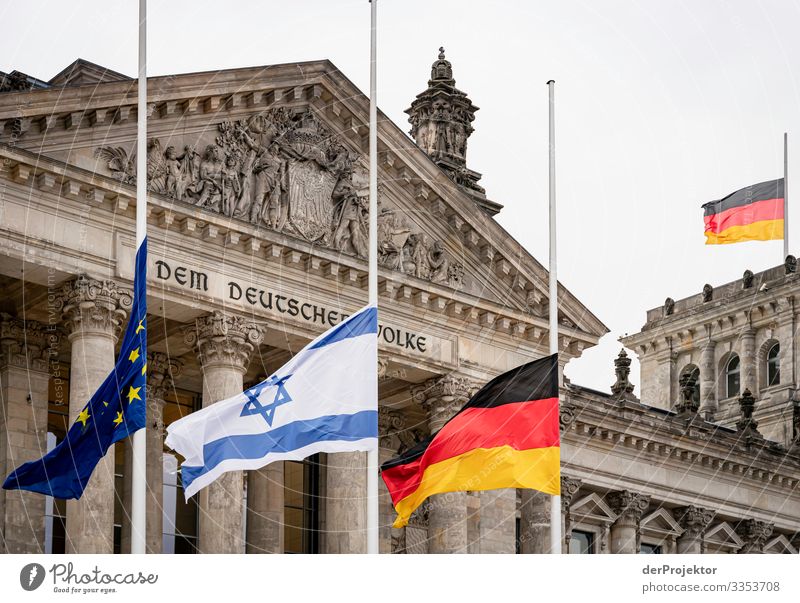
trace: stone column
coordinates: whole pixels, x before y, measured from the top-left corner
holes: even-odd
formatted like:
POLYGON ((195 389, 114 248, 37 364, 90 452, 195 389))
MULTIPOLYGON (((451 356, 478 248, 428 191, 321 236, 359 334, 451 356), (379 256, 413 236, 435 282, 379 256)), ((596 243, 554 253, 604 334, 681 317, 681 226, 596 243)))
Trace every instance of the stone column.
MULTIPOLYGON (((712 420, 718 408, 716 393, 717 388, 716 379, 715 352, 716 342, 709 338, 703 344, 700 361, 700 398, 701 398, 699 415, 707 420, 712 420)), ((706 327, 708 331, 711 328, 706 327)))
MULTIPOLYGON (((467 553, 467 493, 462 491, 434 495, 425 503, 428 510, 429 553, 467 553)), ((451 374, 427 381, 424 385, 416 387, 412 390, 413 397, 420 402, 428 414, 428 423, 431 434, 439 431, 450 418, 461 409, 475 389, 475 384, 468 379, 451 374)))
MULTIPOLYGON (((416 439, 411 431, 405 431, 405 418, 401 412, 392 410, 382 406, 379 409, 379 463, 382 464, 393 458, 415 443, 416 439)), ((388 490, 381 479, 379 485, 379 552, 383 554, 399 552, 405 552, 405 528, 397 529, 392 527, 396 515, 393 506, 388 490)))
MULTIPOLYGON (((46 453, 49 372, 48 367, 49 354, 57 349, 59 338, 55 331, 33 321, 24 322, 3 313, 0 317, 0 471, 2 479, 23 463, 39 458, 46 453)), ((0 553, 44 553, 45 498, 40 494, 25 491, 0 489, 0 553)))
MULTIPOLYGON (((237 316, 226 315, 215 310, 212 314, 196 319, 195 326, 185 330, 186 342, 196 347, 203 376, 203 408, 243 392, 243 379, 253 351, 263 338, 264 331, 261 326, 237 316)), ((242 471, 227 472, 199 492, 199 538, 198 547, 201 553, 241 553, 245 551, 243 528, 244 481, 242 471)))
POLYGON ((748 325, 741 333, 741 391, 748 389, 756 395, 759 390, 758 384, 756 378, 757 373, 756 368, 755 329, 748 325))
POLYGON ((247 522, 247 532, 246 553, 283 553, 284 546, 284 463, 280 461, 270 464, 258 470, 248 471, 247 522))
POLYGON ((610 545, 611 553, 624 554, 637 554, 639 549, 639 523, 644 512, 649 506, 649 497, 626 490, 609 493, 606 498, 609 505, 618 517, 611 527, 610 534, 610 545))
POLYGON ((703 551, 703 540, 705 532, 714 516, 714 512, 710 510, 691 505, 674 510, 674 515, 679 524, 684 530, 680 537, 677 538, 677 554, 701 554, 703 551))
MULTIPOLYGON (((163 451, 164 431, 163 414, 166 396, 173 387, 173 378, 179 374, 182 365, 180 361, 160 352, 150 352, 147 359, 147 377, 146 394, 147 412, 146 439, 146 552, 157 554, 162 553, 163 537, 163 451)), ((123 506, 126 514, 123 520, 121 538, 121 552, 130 554, 131 546, 131 511, 133 458, 132 439, 128 437, 125 441, 124 486, 123 506)))
MULTIPOLYGON (((81 276, 64 285, 59 297, 64 323, 71 346, 69 417, 70 425, 114 367, 115 363, 115 346, 122 323, 132 303, 131 292, 118 287, 114 281, 102 281, 81 276)), ((66 553, 113 553, 114 540, 115 462, 115 451, 113 445, 96 467, 81 499, 67 501, 66 532, 66 553)))
POLYGON ((327 466, 326 485, 327 491, 325 515, 325 552, 333 554, 366 553, 367 549, 366 526, 366 500, 367 496, 366 477, 367 452, 341 452, 327 455, 327 466))
POLYGON ((550 552, 550 495, 535 490, 521 489, 521 515, 520 548, 522 554, 546 554, 550 552))
POLYGON ((736 533, 744 542, 743 547, 737 552, 741 554, 761 554, 767 541, 772 534, 774 527, 772 523, 752 519, 740 521, 736 527, 736 533))

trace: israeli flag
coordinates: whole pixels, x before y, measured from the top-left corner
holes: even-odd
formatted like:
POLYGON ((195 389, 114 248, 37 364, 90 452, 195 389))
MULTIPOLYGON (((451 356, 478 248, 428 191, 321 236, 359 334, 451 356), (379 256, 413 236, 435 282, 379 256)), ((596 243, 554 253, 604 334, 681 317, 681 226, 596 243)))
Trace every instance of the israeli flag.
POLYGON ((377 307, 367 306, 313 341, 299 352, 284 366, 264 381, 229 399, 212 404, 173 423, 167 429, 166 445, 184 457, 181 470, 186 499, 228 471, 258 469, 275 461, 300 460, 319 452, 367 451, 377 448, 378 424, 377 381, 377 307))

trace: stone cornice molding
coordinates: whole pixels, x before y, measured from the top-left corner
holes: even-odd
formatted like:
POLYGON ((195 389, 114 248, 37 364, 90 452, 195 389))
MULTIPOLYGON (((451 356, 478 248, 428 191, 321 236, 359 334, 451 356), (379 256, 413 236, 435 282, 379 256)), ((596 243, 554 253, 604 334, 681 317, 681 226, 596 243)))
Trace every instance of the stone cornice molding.
POLYGON ((196 319, 195 325, 184 329, 184 342, 198 351, 198 359, 203 369, 214 368, 232 368, 242 373, 246 372, 251 354, 263 340, 265 329, 262 325, 247 320, 239 316, 225 314, 216 310, 210 314, 196 319))
POLYGON ((114 280, 99 280, 81 274, 77 279, 71 280, 63 284, 61 290, 55 297, 56 303, 61 312, 64 326, 71 341, 75 336, 89 333, 107 336, 116 339, 129 309, 133 306, 132 291, 121 287, 114 280))
POLYGON ((26 321, 15 318, 5 313, 0 313, 0 366, 9 365, 28 370, 47 372, 50 360, 57 360, 57 353, 61 339, 61 335, 57 328, 47 326, 36 321, 26 321))
POLYGON ((573 478, 563 475, 562 475, 560 479, 561 486, 560 486, 562 510, 563 513, 568 513, 570 508, 571 503, 575 495, 579 490, 583 482, 581 479, 573 478))

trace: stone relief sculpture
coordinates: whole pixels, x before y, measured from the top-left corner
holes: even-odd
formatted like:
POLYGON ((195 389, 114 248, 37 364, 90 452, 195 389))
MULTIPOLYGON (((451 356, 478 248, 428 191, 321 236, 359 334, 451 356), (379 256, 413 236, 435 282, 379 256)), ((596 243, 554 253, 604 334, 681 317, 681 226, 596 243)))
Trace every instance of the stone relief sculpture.
MULTIPOLYGON (((294 112, 286 108, 277 108, 247 118, 219 123, 214 141, 198 151, 193 145, 185 145, 181 154, 171 145, 164 149, 159 139, 150 139, 147 149, 147 167, 148 187, 152 192, 217 213, 245 221, 363 258, 368 255, 368 178, 359 155, 353 154, 310 111, 294 112)), ((423 233, 415 232, 391 209, 379 215, 379 252, 381 265, 424 279, 460 288, 464 277, 463 265, 452 260, 441 241, 432 241, 423 233)), ((94 154, 104 161, 114 177, 126 184, 136 184, 136 157, 121 147, 99 147, 94 154)))
POLYGON ((385 267, 437 283, 445 284, 456 289, 463 287, 464 267, 460 262, 452 261, 441 240, 432 240, 422 232, 413 233, 406 220, 395 210, 382 208, 378 216, 378 262, 385 267))

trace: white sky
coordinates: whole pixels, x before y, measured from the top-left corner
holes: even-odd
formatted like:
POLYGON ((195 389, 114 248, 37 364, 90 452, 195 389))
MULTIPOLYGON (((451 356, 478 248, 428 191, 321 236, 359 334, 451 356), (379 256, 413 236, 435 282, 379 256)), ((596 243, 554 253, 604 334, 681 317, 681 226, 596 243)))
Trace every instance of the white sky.
MULTIPOLYGON (((795 0, 677 1, 639 0, 494 2, 379 0, 379 105, 404 131, 409 128, 403 111, 424 87, 439 46, 444 44, 458 84, 479 107, 469 145, 468 166, 485 174, 482 183, 491 199, 506 205, 497 220, 546 265, 547 252, 547 79, 556 79, 559 252, 559 279, 613 331, 566 370, 573 382, 604 390, 613 382, 612 360, 620 348, 616 337, 640 329, 647 309, 660 305, 668 295, 676 299, 699 293, 704 283, 720 284, 738 278, 747 267, 756 272, 781 262, 782 245, 780 241, 704 247, 701 205, 746 185, 782 176, 782 134, 790 132, 790 182, 800 189, 800 3, 795 0)), ((157 75, 329 58, 363 90, 368 90, 369 5, 367 1, 212 2, 152 0, 149 7, 149 73, 157 75)), ((78 56, 133 76, 136 72, 137 2, 77 1, 58 3, 29 0, 1 5, 0 68, 49 79, 78 56)), ((800 212, 792 213, 791 240, 800 240, 800 212)))

